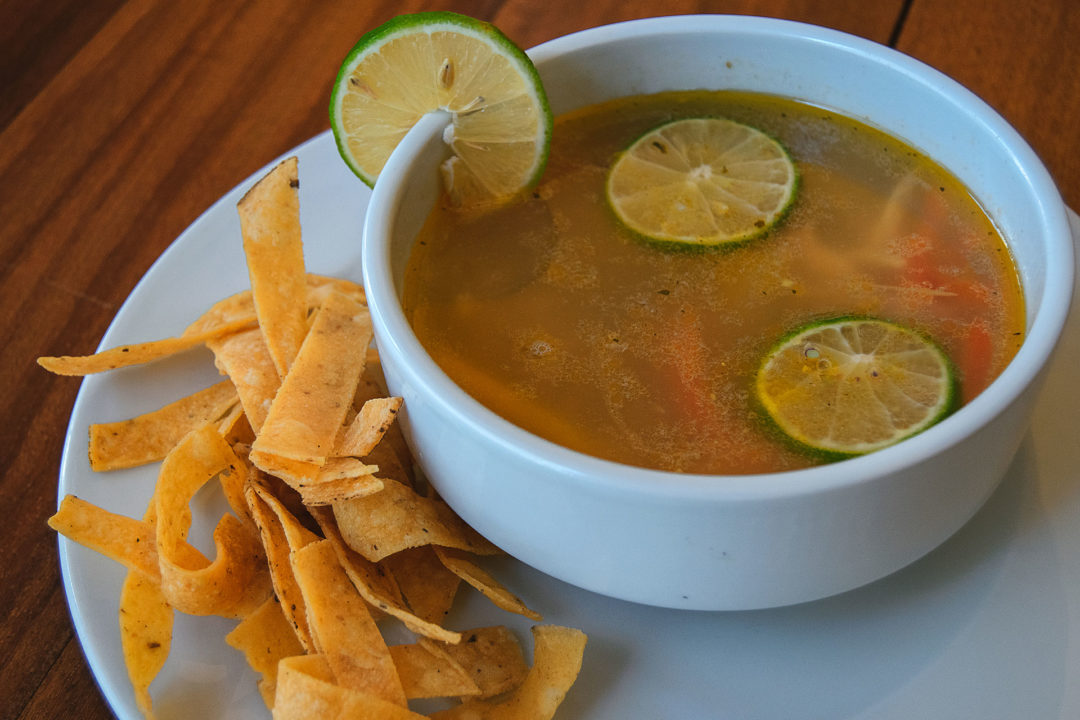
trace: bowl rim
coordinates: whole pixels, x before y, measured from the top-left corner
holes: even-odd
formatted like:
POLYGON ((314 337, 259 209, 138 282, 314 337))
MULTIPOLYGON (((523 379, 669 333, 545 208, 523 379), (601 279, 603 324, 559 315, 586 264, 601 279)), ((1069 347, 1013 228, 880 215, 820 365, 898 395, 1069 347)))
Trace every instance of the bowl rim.
POLYGON ((1042 297, 1017 354, 1000 375, 975 398, 936 425, 893 446, 869 454, 814 467, 779 472, 735 475, 678 473, 628 465, 591 456, 548 441, 502 418, 466 393, 443 372, 419 342, 402 311, 391 270, 389 243, 374 244, 373 237, 388 239, 402 196, 407 172, 420 150, 446 122, 433 114, 425 117, 406 137, 392 155, 375 186, 364 223, 362 269, 368 302, 377 331, 377 340, 394 347, 379 350, 398 354, 404 361, 401 368, 413 388, 420 388, 442 416, 469 427, 493 447, 538 466, 547 466, 561 476, 600 492, 656 501, 759 501, 836 491, 899 473, 929 460, 978 431, 1034 387, 1063 329, 1071 299, 1074 267, 1071 233, 1064 203, 1045 166, 1018 132, 987 104, 964 86, 928 65, 884 45, 837 30, 789 20, 735 15, 679 15, 638 19, 586 29, 550 40, 527 51, 543 75, 543 63, 572 51, 645 35, 732 32, 821 43, 892 68, 940 95, 994 132, 1027 180, 1038 211, 1038 225, 1046 231, 1046 270, 1042 297))

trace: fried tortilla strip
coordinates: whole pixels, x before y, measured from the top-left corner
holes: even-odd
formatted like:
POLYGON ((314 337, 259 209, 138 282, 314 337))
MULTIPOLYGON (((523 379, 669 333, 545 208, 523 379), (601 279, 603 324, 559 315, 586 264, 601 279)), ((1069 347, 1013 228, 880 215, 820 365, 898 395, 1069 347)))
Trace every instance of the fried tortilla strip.
POLYGON ((347 544, 368 559, 375 562, 404 549, 432 544, 456 548, 483 555, 498 555, 501 551, 465 524, 444 502, 421 496, 400 482, 387 482, 383 490, 374 494, 333 504, 333 508, 338 525, 347 544))
POLYGON ((465 631, 461 642, 454 644, 444 644, 428 638, 420 638, 418 644, 433 653, 441 653, 461 667, 478 688, 477 697, 484 698, 498 695, 518 687, 527 675, 528 669, 521 646, 516 637, 506 626, 491 626, 465 631))
POLYGON ((335 522, 332 510, 325 507, 311 507, 310 511, 336 552, 339 562, 363 599, 372 606, 399 620, 415 634, 448 643, 457 643, 460 639, 460 633, 448 630, 435 623, 419 617, 407 608, 395 578, 379 565, 368 560, 347 546, 342 538, 335 522))
POLYGON ((299 185, 297 157, 290 157, 279 164, 253 186, 238 203, 237 208, 256 313, 270 354, 281 378, 286 376, 299 350, 307 332, 307 284, 302 247, 298 190, 299 185))
POLYGON ((389 647, 390 653, 406 694, 409 699, 432 698, 444 698, 479 695, 481 689, 469 676, 465 669, 442 650, 439 643, 435 643, 433 648, 418 644, 396 645, 389 647))
POLYGON ((360 304, 366 305, 366 298, 364 290, 361 284, 342 278, 332 277, 309 273, 307 277, 308 290, 307 295, 308 308, 315 308, 322 305, 329 294, 337 292, 346 295, 360 304))
POLYGON ((258 481, 251 481, 245 489, 245 497, 252 515, 259 529, 269 566, 272 583, 282 611, 294 630, 299 642, 307 652, 314 652, 315 648, 308 622, 303 596, 292 570, 290 555, 292 550, 301 548, 319 539, 317 535, 306 528, 264 484, 258 481))
POLYGON ((260 329, 256 327, 245 331, 211 341, 206 344, 214 354, 216 367, 232 381, 253 430, 258 431, 265 419, 269 408, 280 385, 280 378, 260 329))
POLYGON ((237 402, 217 423, 218 432, 231 446, 240 443, 249 445, 254 439, 254 433, 245 414, 241 403, 237 402))
POLYGON ((335 457, 365 457, 375 448, 390 428, 401 406, 402 397, 386 397, 367 400, 351 422, 346 428, 334 451, 335 457))
MULTIPOLYGON (((183 335, 202 333, 219 325, 244 319, 253 325, 257 323, 255 306, 251 290, 244 290, 218 301, 186 328, 183 335)), ((362 304, 367 304, 362 286, 348 280, 308 273, 306 277, 307 290, 306 295, 308 309, 319 307, 330 292, 338 291, 351 297, 362 304)))
POLYGON ((303 594, 313 638, 319 653, 326 657, 338 685, 371 694, 398 706, 405 707, 407 700, 385 642, 367 607, 338 561, 338 556, 330 542, 323 539, 291 553, 293 571, 303 594))
POLYGON ((237 403, 237 395, 232 383, 225 380, 156 410, 124 421, 92 424, 89 429, 89 458, 91 467, 95 472, 132 467, 161 460, 188 433, 208 423, 222 418, 237 403))
POLYGON ((253 463, 266 474, 284 481, 287 485, 295 490, 315 482, 321 469, 321 465, 283 458, 270 453, 262 452, 249 457, 253 463))
POLYGON ((542 621, 542 616, 528 608, 522 601, 508 590, 489 573, 475 563, 464 553, 456 549, 434 546, 435 553, 443 564, 451 571, 478 590, 498 607, 507 611, 522 615, 535 621, 542 621))
POLYGON ((221 325, 243 321, 253 326, 258 323, 251 291, 243 290, 216 302, 199 317, 184 329, 183 337, 201 334, 221 325))
POLYGON ((250 328, 254 323, 250 320, 242 319, 213 327, 203 332, 141 343, 123 345, 86 356, 39 357, 36 362, 44 368, 56 374, 68 376, 83 376, 125 367, 146 363, 179 353, 221 337, 250 328))
POLYGON ((215 558, 211 563, 193 562, 182 549, 191 523, 190 501, 201 487, 222 473, 243 472, 241 462, 213 425, 208 425, 185 437, 163 461, 154 497, 156 516, 156 538, 162 589, 171 606, 183 612, 194 615, 221 615, 227 617, 242 617, 257 608, 271 593, 271 581, 262 545, 253 530, 231 514, 224 515, 214 530, 215 558))
POLYGON ((505 698, 497 700, 467 699, 460 705, 430 715, 433 720, 516 720, 524 718, 531 720, 548 720, 552 718, 579 674, 587 638, 580 630, 556 626, 537 626, 533 628, 534 646, 534 663, 524 681, 505 698))
POLYGON ((403 550, 385 558, 377 564, 394 578, 409 608, 417 617, 434 624, 441 624, 451 609, 462 580, 446 568, 438 558, 430 545, 403 550))
POLYGON ((261 695, 268 708, 273 709, 279 661, 284 658, 304 654, 304 649, 291 624, 284 614, 276 597, 271 597, 252 613, 244 618, 225 638, 227 644, 243 653, 250 667, 260 675, 258 686, 261 695))
POLYGON ((369 465, 357 458, 330 458, 323 466, 282 458, 264 453, 258 457, 262 471, 283 481, 300 494, 305 505, 326 505, 334 502, 367 495, 380 491, 384 486, 383 480, 374 475, 380 468, 376 465, 369 465))
POLYGON ((425 720, 424 716, 411 711, 407 708, 365 692, 358 691, 335 684, 325 659, 317 654, 287 658, 281 661, 278 673, 278 684, 273 714, 274 720, 425 720))
POLYGON ((137 570, 155 579, 159 579, 158 555, 155 545, 155 530, 152 524, 108 511, 73 495, 65 495, 57 511, 48 521, 49 527, 68 538, 120 563, 130 570, 137 570))
MULTIPOLYGON (((63 497, 57 512, 48 520, 49 527, 75 542, 99 553, 121 564, 130 570, 137 570, 160 582, 158 553, 155 543, 155 526, 151 523, 111 512, 72 495, 63 497)), ((201 552, 185 542, 177 548, 184 557, 187 564, 210 563, 201 552)))
POLYGON ((322 466, 333 451, 333 446, 348 411, 366 360, 365 349, 372 338, 371 320, 366 308, 341 293, 332 293, 321 308, 291 370, 282 383, 252 449, 251 461, 260 468, 263 456, 273 456, 322 466))
MULTIPOLYGON (((298 490, 305 504, 310 507, 330 505, 334 503, 367 496, 381 491, 385 486, 384 481, 371 473, 360 472, 352 474, 356 471, 338 472, 333 468, 328 469, 324 468, 312 483, 302 486, 298 490)), ((354 458, 335 458, 328 462, 333 464, 335 460, 350 460, 354 458)))
POLYGON ((145 718, 153 718, 152 700, 149 691, 149 686, 164 665, 170 651, 174 616, 174 611, 165 598, 158 580, 136 570, 128 570, 120 595, 119 618, 122 649, 126 668, 135 693, 136 704, 145 718))

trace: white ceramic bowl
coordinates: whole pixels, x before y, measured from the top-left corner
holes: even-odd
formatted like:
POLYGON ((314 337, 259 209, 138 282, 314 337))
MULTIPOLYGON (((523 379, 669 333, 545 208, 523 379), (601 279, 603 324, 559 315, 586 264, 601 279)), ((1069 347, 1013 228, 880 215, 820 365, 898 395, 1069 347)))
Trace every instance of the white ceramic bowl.
POLYGON ((445 153, 439 135, 446 118, 428 115, 398 148, 376 185, 367 214, 361 259, 376 338, 391 391, 405 399, 402 425, 420 463, 439 492, 464 519, 516 558, 568 583, 618 598, 667 607, 715 610, 764 608, 813 600, 863 585, 909 564, 947 539, 978 510, 1002 478, 1026 431, 1040 376, 1062 329, 1072 290, 1072 249, 1065 208, 1047 171, 1018 134, 980 99, 938 72, 888 48, 838 32, 786 21, 734 16, 686 16, 635 21, 592 29, 544 43, 531 51, 556 113, 619 96, 673 89, 728 88, 770 92, 821 104, 880 127, 928 153, 965 182, 1007 236, 1022 276, 1027 305, 1028 336, 1013 362, 986 391, 939 425, 894 447, 862 457, 808 470, 751 476, 680 475, 625 466, 576 453, 529 434, 486 409, 457 387, 426 354, 405 319, 399 301, 403 270, 413 239, 439 192, 437 165, 445 153))

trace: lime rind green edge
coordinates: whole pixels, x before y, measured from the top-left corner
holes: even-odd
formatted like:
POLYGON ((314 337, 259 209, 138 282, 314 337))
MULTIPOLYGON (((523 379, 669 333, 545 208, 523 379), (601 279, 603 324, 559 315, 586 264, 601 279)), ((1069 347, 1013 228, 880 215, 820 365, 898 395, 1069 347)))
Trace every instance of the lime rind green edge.
POLYGON ((605 204, 619 226, 630 236, 641 243, 667 252, 696 254, 701 253, 723 253, 741 248, 752 242, 760 240, 779 230, 791 214, 801 191, 802 178, 798 164, 785 144, 772 134, 753 126, 723 116, 695 115, 668 120, 645 131, 631 141, 623 150, 616 154, 610 165, 605 182, 605 204), (692 119, 720 119, 748 127, 763 134, 777 144, 792 164, 794 175, 790 196, 784 207, 770 223, 756 232, 733 238, 712 242, 698 242, 675 239, 658 238, 632 228, 624 222, 611 203, 609 188, 611 173, 621 156, 627 152, 643 138, 671 124, 692 119))
POLYGON ((416 27, 422 27, 429 31, 439 24, 449 29, 457 28, 496 43, 507 51, 531 80, 540 108, 543 125, 543 141, 537 153, 536 166, 524 189, 533 187, 538 183, 546 168, 553 125, 553 118, 546 92, 539 74, 528 55, 494 25, 469 16, 448 11, 427 11, 397 16, 364 34, 354 45, 342 63, 332 87, 329 106, 330 126, 340 155, 349 168, 369 187, 373 187, 378 177, 370 177, 352 162, 345 139, 339 131, 341 126, 339 98, 347 80, 358 63, 371 51, 390 39, 416 27))
POLYGON ((754 391, 751 395, 751 408, 762 430, 791 449, 821 464, 830 463, 862 456, 884 448, 861 452, 847 452, 823 448, 800 441, 784 430, 769 411, 760 396, 758 377, 768 358, 795 337, 824 326, 843 322, 868 321, 884 323, 905 329, 920 336, 932 346, 943 360, 949 380, 946 401, 936 415, 923 426, 897 439, 887 447, 891 447, 928 429, 953 413, 959 407, 961 394, 957 370, 951 358, 937 342, 925 331, 884 318, 870 315, 846 314, 823 316, 801 325, 783 335, 771 345, 764 355, 758 371, 754 376, 754 391))

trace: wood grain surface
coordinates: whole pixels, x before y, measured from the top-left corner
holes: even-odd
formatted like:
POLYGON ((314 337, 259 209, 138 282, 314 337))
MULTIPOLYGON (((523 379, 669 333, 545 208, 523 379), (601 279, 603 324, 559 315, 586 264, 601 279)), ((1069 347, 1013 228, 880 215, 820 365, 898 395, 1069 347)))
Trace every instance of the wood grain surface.
POLYGON ((91 352, 132 287, 174 238, 218 197, 274 157, 327 128, 328 90, 340 62, 359 35, 400 12, 451 8, 495 23, 524 48, 587 27, 644 16, 703 12, 765 15, 822 24, 888 44, 931 64, 968 86, 1015 124, 1049 166, 1070 206, 1080 206, 1080 4, 1070 0, 732 0, 727 2, 680 0, 482 0, 449 2, 325 0, 159 0, 0 0, 0 443, 0 718, 112 717, 89 672, 72 628, 60 580, 55 537, 44 523, 56 505, 56 480, 68 417, 80 383, 48 375, 33 362, 38 355, 91 352))

